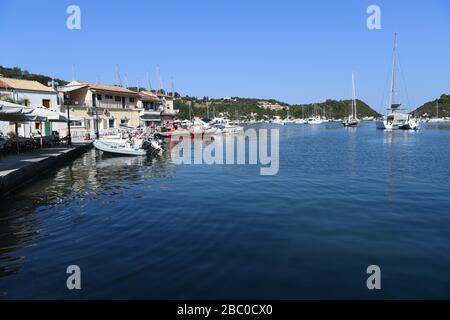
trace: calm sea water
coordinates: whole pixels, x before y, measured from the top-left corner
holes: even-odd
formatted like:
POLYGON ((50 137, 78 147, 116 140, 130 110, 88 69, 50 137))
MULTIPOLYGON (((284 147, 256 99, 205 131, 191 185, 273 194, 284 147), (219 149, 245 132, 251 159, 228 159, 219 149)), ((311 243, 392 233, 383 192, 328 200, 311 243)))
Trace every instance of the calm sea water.
MULTIPOLYGON (((14 197, 0 200, 0 299, 25 298, 450 298, 450 125, 430 124, 419 132, 385 132, 375 130, 374 123, 369 122, 358 128, 345 129, 334 123, 315 126, 289 125, 280 128, 280 170, 277 176, 259 176, 259 166, 241 165, 175 165, 165 157, 147 158, 107 157, 94 150, 23 189, 14 197), (66 267, 73 264, 80 265, 82 272, 82 291, 66 290, 66 267), (366 267, 373 264, 381 266, 381 291, 369 291, 366 287, 366 267)), ((259 124, 256 128, 272 127, 259 124)))

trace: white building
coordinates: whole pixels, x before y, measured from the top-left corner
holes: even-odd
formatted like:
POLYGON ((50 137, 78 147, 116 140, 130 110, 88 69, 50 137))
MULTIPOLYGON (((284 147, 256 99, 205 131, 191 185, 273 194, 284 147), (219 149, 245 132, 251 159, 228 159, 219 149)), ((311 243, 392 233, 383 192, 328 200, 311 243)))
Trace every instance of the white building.
MULTIPOLYGON (((60 100, 57 92, 52 88, 44 85, 36 81, 0 77, 0 99, 9 98, 13 100, 17 103, 35 108, 39 107, 43 107, 60 111, 60 100)), ((52 125, 49 121, 43 124, 43 128, 39 127, 40 124, 29 123, 19 124, 19 135, 24 136, 29 136, 31 132, 35 132, 37 130, 42 130, 42 135, 51 135, 52 129, 52 125)))
POLYGON ((280 110, 284 110, 286 107, 279 104, 269 103, 271 102, 265 101, 259 101, 258 104, 259 108, 263 109, 276 110, 274 111, 280 110))
POLYGON ((139 115, 142 110, 142 104, 138 104, 139 93, 120 86, 77 81, 73 81, 65 86, 58 88, 64 99, 62 110, 66 114, 69 108, 71 123, 71 135, 75 138, 87 137, 87 135, 94 137, 97 130, 101 136, 115 132, 121 126, 126 126, 137 127, 140 123, 139 115))

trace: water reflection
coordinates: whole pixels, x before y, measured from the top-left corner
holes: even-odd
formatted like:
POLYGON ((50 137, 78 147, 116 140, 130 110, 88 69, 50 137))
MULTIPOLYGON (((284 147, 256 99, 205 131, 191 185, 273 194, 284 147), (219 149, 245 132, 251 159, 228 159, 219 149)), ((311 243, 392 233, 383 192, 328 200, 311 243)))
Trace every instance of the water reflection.
POLYGON ((30 184, 15 194, 1 199, 0 216, 0 278, 18 273, 20 269, 20 263, 23 257, 12 253, 37 241, 42 234, 41 227, 43 217, 39 215, 37 208, 44 207, 48 208, 57 207, 63 208, 64 204, 79 200, 83 200, 103 194, 116 195, 145 180, 154 179, 167 179, 175 177, 175 166, 168 161, 171 153, 165 153, 157 157, 123 157, 111 156, 92 150, 75 161, 48 174, 38 181, 30 184))
POLYGON ((443 130, 447 131, 450 130, 450 122, 430 122, 422 125, 422 126, 424 129, 433 130, 443 130))

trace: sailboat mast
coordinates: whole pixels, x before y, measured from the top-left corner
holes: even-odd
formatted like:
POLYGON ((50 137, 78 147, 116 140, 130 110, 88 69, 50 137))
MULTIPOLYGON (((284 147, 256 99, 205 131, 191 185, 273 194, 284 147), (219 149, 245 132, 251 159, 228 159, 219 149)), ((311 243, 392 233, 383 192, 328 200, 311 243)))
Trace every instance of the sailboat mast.
POLYGON ((150 93, 151 91, 151 86, 149 72, 146 73, 147 83, 147 89, 150 93))
POLYGON ((352 115, 353 119, 356 119, 356 100, 355 83, 354 74, 352 71, 352 115))
POLYGON ((397 62, 397 52, 396 54, 397 48, 397 33, 395 33, 394 36, 393 58, 392 63, 392 72, 391 89, 390 98, 389 109, 392 109, 393 104, 397 103, 396 102, 396 97, 395 99, 396 91, 396 80, 397 74, 396 76, 397 62))

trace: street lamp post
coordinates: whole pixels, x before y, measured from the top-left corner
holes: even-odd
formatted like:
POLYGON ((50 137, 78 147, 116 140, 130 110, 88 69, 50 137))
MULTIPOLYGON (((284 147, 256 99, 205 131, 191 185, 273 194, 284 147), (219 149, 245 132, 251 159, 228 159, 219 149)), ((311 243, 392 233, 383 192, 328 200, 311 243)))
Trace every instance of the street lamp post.
POLYGON ((70 122, 70 106, 68 101, 65 101, 64 104, 66 105, 67 109, 67 127, 68 131, 67 138, 68 136, 68 141, 67 143, 68 147, 72 147, 71 131, 70 122))
POLYGON ((95 127, 96 125, 95 131, 96 129, 95 134, 97 139, 101 138, 99 136, 99 129, 98 114, 97 107, 95 107, 95 127))
POLYGON ((98 99, 97 98, 97 94, 94 94, 93 97, 93 106, 95 114, 94 124, 94 128, 97 141, 100 137, 99 136, 99 129, 98 116, 97 103, 98 99))

